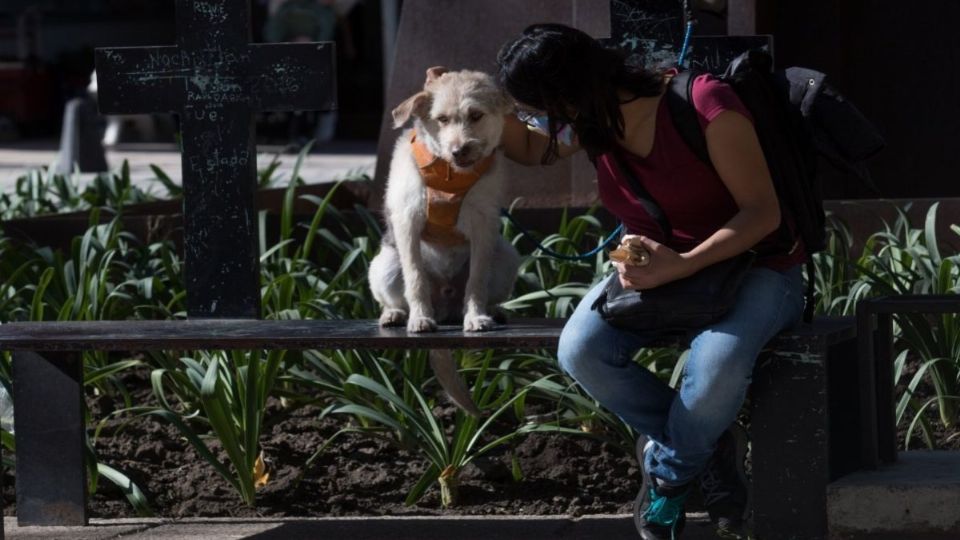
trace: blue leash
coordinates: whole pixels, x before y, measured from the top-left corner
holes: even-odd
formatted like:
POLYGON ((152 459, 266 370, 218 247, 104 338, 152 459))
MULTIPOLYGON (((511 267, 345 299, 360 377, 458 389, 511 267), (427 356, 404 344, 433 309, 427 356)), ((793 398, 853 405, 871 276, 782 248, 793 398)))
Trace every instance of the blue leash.
POLYGON ((508 219, 513 226, 519 230, 521 234, 535 241, 538 249, 555 258, 563 260, 573 261, 590 259, 603 249, 615 239, 618 238, 623 228, 622 223, 598 246, 586 253, 577 255, 565 255, 552 250, 546 247, 540 242, 536 240, 534 236, 515 220, 506 209, 502 208, 500 214, 508 219))
POLYGON ((683 64, 689 49, 689 44, 693 27, 696 22, 696 20, 693 9, 691 9, 689 0, 683 0, 682 3, 683 16, 685 23, 685 32, 680 52, 678 57, 677 64, 679 68, 683 69, 683 64))
POLYGON ((678 66, 681 68, 683 67, 683 63, 687 54, 689 50, 689 44, 692 32, 692 29, 694 24, 694 20, 688 20, 685 25, 686 27, 683 41, 677 62, 678 66))
MULTIPOLYGON (((574 255, 569 255, 561 254, 546 247, 531 234, 511 216, 507 209, 501 207, 501 214, 509 220, 513 226, 519 230, 521 234, 535 241, 539 250, 555 258, 563 260, 573 261, 590 259, 612 242, 614 239, 618 238, 623 229, 622 222, 600 245, 584 254, 574 255)), ((686 56, 689 50, 689 44, 692 33, 694 21, 688 14, 685 26, 685 33, 680 52, 678 57, 677 64, 682 68, 686 56)))

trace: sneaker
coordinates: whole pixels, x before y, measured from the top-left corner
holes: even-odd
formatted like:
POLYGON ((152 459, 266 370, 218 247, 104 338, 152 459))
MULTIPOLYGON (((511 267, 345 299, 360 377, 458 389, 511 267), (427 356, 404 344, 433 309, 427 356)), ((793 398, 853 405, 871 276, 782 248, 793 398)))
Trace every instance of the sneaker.
POLYGON ((747 538, 744 526, 749 507, 749 490, 744 466, 747 447, 747 437, 744 428, 738 423, 734 422, 720 437, 713 455, 699 479, 699 485, 707 511, 719 537, 733 539, 747 538))
POLYGON ((654 443, 644 435, 640 435, 637 440, 636 451, 642 475, 642 483, 634 504, 634 519, 635 525, 643 540, 675 540, 679 538, 685 524, 684 504, 689 493, 689 485, 679 486, 658 485, 645 469, 643 456, 645 451, 654 443))

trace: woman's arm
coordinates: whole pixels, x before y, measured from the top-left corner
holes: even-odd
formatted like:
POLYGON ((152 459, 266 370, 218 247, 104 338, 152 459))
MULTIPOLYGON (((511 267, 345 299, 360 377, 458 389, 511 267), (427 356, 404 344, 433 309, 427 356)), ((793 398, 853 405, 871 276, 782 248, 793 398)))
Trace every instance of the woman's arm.
MULTIPOLYGON (((518 119, 514 114, 509 114, 504 117, 504 127, 501 142, 505 155, 512 160, 525 165, 541 165, 543 155, 547 148, 549 139, 546 135, 528 128, 526 124, 518 119)), ((562 144, 558 144, 558 154, 560 158, 565 158, 581 149, 578 145, 569 146, 562 144)))
POLYGON ((740 210, 716 232, 691 251, 680 254, 650 239, 643 240, 651 255, 651 263, 643 267, 623 267, 621 278, 626 286, 640 289, 649 288, 690 275, 705 267, 750 249, 779 226, 781 218, 778 200, 758 138, 750 120, 738 112, 728 110, 723 112, 706 126, 705 135, 709 154, 714 168, 734 199, 740 210))
POLYGON ((719 230, 694 249, 683 255, 694 264, 695 270, 746 251, 779 227, 781 218, 779 201, 753 124, 742 114, 732 111, 725 111, 719 115, 706 127, 705 134, 710 158, 715 169, 734 199, 739 209, 738 213, 719 230))

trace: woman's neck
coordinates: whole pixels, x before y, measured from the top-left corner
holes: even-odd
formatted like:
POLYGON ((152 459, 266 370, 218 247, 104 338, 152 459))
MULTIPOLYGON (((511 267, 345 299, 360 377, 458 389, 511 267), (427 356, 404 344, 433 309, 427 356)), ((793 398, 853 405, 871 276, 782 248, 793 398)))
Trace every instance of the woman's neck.
MULTIPOLYGON (((655 123, 657 110, 662 94, 657 96, 633 96, 629 93, 621 90, 617 92, 621 100, 620 110, 624 120, 624 137, 619 141, 622 145, 627 141, 635 141, 638 134, 652 131, 651 124, 655 123)), ((630 147, 629 143, 624 145, 630 147)))

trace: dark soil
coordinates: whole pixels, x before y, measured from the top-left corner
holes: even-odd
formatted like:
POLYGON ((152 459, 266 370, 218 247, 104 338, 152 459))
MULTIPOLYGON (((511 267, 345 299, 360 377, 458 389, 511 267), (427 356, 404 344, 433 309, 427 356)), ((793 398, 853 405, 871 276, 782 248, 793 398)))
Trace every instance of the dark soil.
MULTIPOLYGON (((238 494, 189 446, 174 427, 155 417, 114 417, 106 422, 95 445, 99 459, 130 476, 147 495, 156 515, 167 517, 239 516, 244 517, 461 514, 492 515, 571 515, 630 512, 640 478, 635 458, 615 446, 589 438, 566 435, 532 434, 510 449, 503 448, 474 461, 462 471, 459 505, 442 510, 438 485, 433 485, 416 505, 404 506, 405 497, 428 465, 425 460, 382 441, 351 434, 344 436, 327 448, 304 474, 304 465, 313 453, 343 426, 344 418, 318 419, 320 408, 308 406, 288 411, 272 400, 267 409, 263 448, 270 475, 268 483, 258 493, 257 506, 251 509, 241 502, 238 494), (515 482, 510 471, 515 457, 524 476, 515 482)), ((101 479, 98 492, 89 499, 91 517, 132 517, 136 514, 120 490, 106 479, 101 479)), ((124 376, 137 404, 153 403, 145 373, 124 376)), ((88 405, 92 418, 97 422, 122 405, 112 398, 88 396, 88 405)), ((14 478, 11 470, 4 470, 2 493, 6 516, 15 514, 14 478)), ((952 439, 929 411, 939 448, 960 450, 960 436, 952 439)), ((915 433, 911 448, 924 448, 923 440, 915 433)), ((906 427, 898 429, 901 449, 906 427)), ((449 406, 440 414, 451 415, 453 410, 449 406)))
MULTIPOLYGON (((460 502, 455 508, 441 509, 439 487, 435 484, 416 505, 404 506, 404 500, 429 463, 382 441, 350 434, 328 447, 297 484, 309 457, 344 425, 345 418, 334 417, 318 420, 320 408, 305 406, 291 412, 281 409, 279 402, 271 401, 264 421, 282 418, 266 428, 262 444, 270 475, 268 483, 258 493, 256 509, 245 506, 229 484, 196 454, 175 428, 157 417, 128 417, 108 420, 94 446, 100 461, 126 473, 146 493, 157 516, 167 517, 237 516, 242 517, 462 514, 495 515, 570 515, 630 512, 640 481, 635 459, 612 445, 584 437, 533 434, 511 449, 524 474, 521 482, 512 480, 510 449, 499 450, 470 463, 461 473, 460 502)), ((119 488, 102 478, 97 493, 89 499, 91 517, 135 517, 135 512, 119 488)), ((99 420, 120 404, 104 397, 87 399, 92 417, 99 420)), ((15 514, 14 477, 5 470, 3 493, 6 515, 15 514)), ((150 403, 149 383, 139 376, 141 389, 134 393, 136 403, 150 403)))

